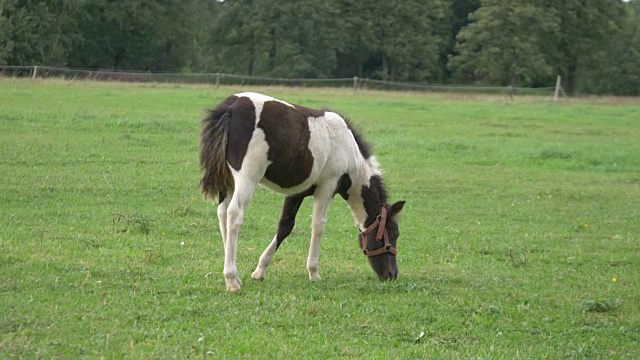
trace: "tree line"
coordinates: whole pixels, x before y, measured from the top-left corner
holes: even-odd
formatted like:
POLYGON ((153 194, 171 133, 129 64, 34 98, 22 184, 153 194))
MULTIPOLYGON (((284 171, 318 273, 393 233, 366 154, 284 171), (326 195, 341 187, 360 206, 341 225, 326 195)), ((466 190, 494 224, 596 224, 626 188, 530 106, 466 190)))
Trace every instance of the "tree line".
POLYGON ((81 68, 178 72, 217 72, 243 75, 304 78, 357 77, 397 81, 457 84, 509 85, 520 87, 552 86, 558 73, 563 77, 565 90, 572 93, 640 95, 640 0, 596 0, 257 0, 0 0, 0 65, 43 65, 81 68))

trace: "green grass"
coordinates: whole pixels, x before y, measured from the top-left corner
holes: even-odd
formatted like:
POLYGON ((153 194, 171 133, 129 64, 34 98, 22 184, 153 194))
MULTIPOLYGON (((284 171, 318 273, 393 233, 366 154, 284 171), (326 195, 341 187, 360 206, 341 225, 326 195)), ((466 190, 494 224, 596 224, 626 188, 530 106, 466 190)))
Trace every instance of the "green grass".
POLYGON ((640 101, 607 99, 568 100, 555 104, 544 98, 465 97, 421 94, 285 88, 258 89, 291 102, 313 107, 329 107, 349 116, 371 142, 383 168, 392 200, 407 200, 401 221, 398 281, 379 283, 358 248, 356 227, 345 203, 337 197, 331 207, 320 259, 321 282, 309 283, 305 266, 310 232, 310 200, 301 207, 296 228, 274 259, 264 282, 253 282, 249 276, 275 231, 283 197, 261 189, 256 192, 241 231, 237 263, 245 284, 239 294, 226 293, 222 274, 223 254, 214 206, 199 196, 198 140, 201 115, 229 93, 246 89, 194 86, 1 79, 0 90, 0 358, 75 358, 79 357, 134 358, 410 358, 559 359, 640 358, 640 101))

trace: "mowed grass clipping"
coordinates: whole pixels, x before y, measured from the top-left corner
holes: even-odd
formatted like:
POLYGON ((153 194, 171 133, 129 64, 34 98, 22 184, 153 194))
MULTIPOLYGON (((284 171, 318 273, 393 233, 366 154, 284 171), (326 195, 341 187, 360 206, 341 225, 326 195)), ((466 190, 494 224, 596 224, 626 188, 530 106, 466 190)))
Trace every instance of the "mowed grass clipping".
POLYGON ((640 352, 640 101, 608 99, 565 100, 554 104, 547 98, 467 97, 411 93, 359 92, 345 89, 254 88, 26 80, 1 79, 0 90, 0 358, 75 358, 79 357, 132 358, 477 358, 539 359, 548 358, 639 358, 640 352), (278 252, 263 282, 252 282, 250 275, 275 232, 283 197, 259 188, 247 212, 239 239, 238 266, 244 283, 240 294, 226 293, 222 276, 223 252, 214 205, 199 196, 198 140, 202 115, 229 93, 253 89, 308 107, 331 108, 349 117, 375 147, 392 200, 407 200, 400 225, 398 281, 380 283, 357 246, 357 230, 346 204, 338 196, 331 205, 320 257, 321 282, 309 283, 305 264, 310 234, 311 200, 304 202, 293 233, 278 252))

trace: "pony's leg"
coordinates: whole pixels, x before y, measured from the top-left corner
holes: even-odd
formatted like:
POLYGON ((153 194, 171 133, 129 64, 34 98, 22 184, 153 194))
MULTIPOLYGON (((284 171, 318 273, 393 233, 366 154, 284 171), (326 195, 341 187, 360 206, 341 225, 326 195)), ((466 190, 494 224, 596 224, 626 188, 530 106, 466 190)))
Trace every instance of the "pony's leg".
POLYGON ((318 272, 319 260, 320 242, 326 221, 327 213, 330 201, 331 201, 335 186, 335 182, 329 181, 324 184, 333 184, 334 186, 319 186, 314 193, 314 200, 312 222, 312 232, 307 263, 307 267, 309 274, 309 280, 314 281, 321 280, 318 272))
POLYGON ((221 234, 223 246, 223 250, 226 246, 227 226, 227 211, 231 198, 232 197, 225 197, 221 194, 219 198, 223 200, 219 204, 217 209, 217 213, 219 222, 219 226, 221 234))
POLYGON ((227 209, 227 221, 226 225, 227 235, 225 241, 225 258, 223 274, 226 282, 227 291, 239 291, 241 282, 238 276, 236 263, 237 247, 237 243, 240 227, 243 221, 244 211, 250 201, 258 181, 247 180, 246 178, 239 177, 235 179, 235 189, 233 195, 230 200, 227 209))
POLYGON ((276 235, 270 244, 264 251, 260 257, 259 262, 255 270, 252 274, 252 278, 255 280, 263 280, 265 276, 265 273, 271 261, 273 256, 285 238, 289 236, 295 224, 295 220, 297 213, 304 198, 304 196, 288 196, 285 199, 283 208, 276 235))

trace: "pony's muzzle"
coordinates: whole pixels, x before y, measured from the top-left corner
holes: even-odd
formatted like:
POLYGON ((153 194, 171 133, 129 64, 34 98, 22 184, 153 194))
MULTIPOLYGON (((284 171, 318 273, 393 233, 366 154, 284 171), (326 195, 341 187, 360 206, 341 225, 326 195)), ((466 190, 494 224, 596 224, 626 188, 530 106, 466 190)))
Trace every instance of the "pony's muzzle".
POLYGON ((398 273, 397 267, 390 263, 386 266, 383 267, 383 268, 376 272, 380 281, 389 281, 397 279, 398 273))
POLYGON ((388 281, 395 280, 397 277, 397 272, 389 271, 378 275, 380 281, 388 281))
POLYGON ((368 259, 372 268, 379 279, 381 281, 393 280, 397 278, 398 274, 398 269, 396 261, 396 257, 390 253, 383 253, 383 254, 375 256, 368 257, 368 259))

